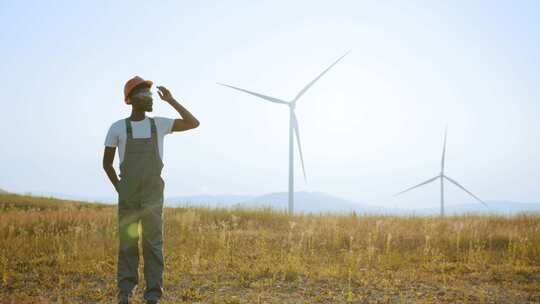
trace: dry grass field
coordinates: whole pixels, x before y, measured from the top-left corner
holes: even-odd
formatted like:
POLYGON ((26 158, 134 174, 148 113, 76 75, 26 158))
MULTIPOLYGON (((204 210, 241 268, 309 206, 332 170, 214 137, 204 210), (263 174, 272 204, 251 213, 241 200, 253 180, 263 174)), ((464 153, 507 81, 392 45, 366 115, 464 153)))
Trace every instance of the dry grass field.
MULTIPOLYGON (((521 215, 509 218, 494 216, 458 216, 441 219, 433 217, 404 217, 349 215, 299 215, 292 217, 271 210, 236 210, 193 208, 165 208, 165 259, 166 263, 164 303, 540 303, 540 215, 521 215)), ((116 207, 0 193, 0 303, 114 303, 117 240, 116 207)), ((142 303, 142 281, 134 303, 142 303)))

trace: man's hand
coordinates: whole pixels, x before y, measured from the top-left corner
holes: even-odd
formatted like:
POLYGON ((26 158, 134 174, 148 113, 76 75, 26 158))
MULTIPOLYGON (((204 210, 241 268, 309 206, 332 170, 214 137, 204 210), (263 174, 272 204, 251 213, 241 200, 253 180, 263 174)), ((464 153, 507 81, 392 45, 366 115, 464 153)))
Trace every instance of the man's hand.
POLYGON ((182 118, 180 119, 175 119, 171 130, 175 132, 178 131, 183 131, 195 128, 199 126, 199 121, 187 110, 174 99, 172 95, 168 89, 162 86, 157 86, 158 90, 158 94, 161 99, 167 102, 179 113, 182 118))
POLYGON ((169 102, 169 103, 175 100, 169 90, 163 86, 157 86, 158 92, 159 97, 163 100, 169 102))

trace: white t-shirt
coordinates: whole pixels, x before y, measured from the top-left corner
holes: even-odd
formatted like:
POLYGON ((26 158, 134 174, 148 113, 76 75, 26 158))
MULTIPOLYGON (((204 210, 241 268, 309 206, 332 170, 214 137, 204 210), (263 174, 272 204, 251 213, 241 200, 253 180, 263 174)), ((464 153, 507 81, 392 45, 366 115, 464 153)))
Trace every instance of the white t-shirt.
MULTIPOLYGON (((124 118, 113 123, 109 129, 108 133, 107 133, 104 145, 108 147, 118 147, 118 151, 120 163, 123 161, 127 136, 127 132, 124 118)), ((163 140, 165 135, 172 133, 172 128, 174 121, 174 119, 162 117, 153 117, 156 126, 157 134, 157 139, 160 157, 163 159, 163 140)), ((151 126, 149 118, 145 117, 142 121, 130 121, 132 128, 133 138, 151 138, 151 126)))

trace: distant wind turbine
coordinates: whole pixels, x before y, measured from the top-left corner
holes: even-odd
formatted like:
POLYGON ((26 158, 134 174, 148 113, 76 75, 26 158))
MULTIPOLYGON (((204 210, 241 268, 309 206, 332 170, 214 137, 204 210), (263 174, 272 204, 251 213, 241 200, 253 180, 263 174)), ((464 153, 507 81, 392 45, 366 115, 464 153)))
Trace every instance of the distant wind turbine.
POLYGON ((453 179, 445 175, 445 153, 446 149, 447 129, 445 129, 444 141, 443 148, 441 163, 441 170, 440 174, 426 181, 414 186, 404 190, 394 195, 396 196, 411 190, 430 183, 440 178, 440 191, 441 191, 440 195, 441 207, 440 205, 441 211, 441 217, 445 216, 444 215, 444 179, 449 181, 470 195, 485 206, 487 207, 486 203, 480 199, 467 189, 463 186, 453 179))
POLYGON ((244 92, 274 103, 283 104, 289 106, 289 175, 288 198, 288 212, 293 215, 294 209, 294 172, 293 167, 294 159, 293 155, 294 151, 293 147, 294 143, 293 136, 293 131, 296 137, 302 168, 304 179, 307 183, 307 178, 304 165, 302 150, 300 142, 300 138, 298 121, 295 114, 296 101, 318 80, 343 58, 350 52, 347 52, 339 58, 314 79, 310 82, 290 101, 283 100, 257 93, 222 83, 217 83, 220 85, 244 92))

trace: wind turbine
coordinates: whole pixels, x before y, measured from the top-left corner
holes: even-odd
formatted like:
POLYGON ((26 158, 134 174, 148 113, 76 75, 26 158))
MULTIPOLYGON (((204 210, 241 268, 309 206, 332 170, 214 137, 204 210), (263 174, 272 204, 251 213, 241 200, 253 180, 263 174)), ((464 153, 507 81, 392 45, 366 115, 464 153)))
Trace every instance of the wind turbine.
POLYGON ((444 215, 444 178, 450 182, 458 187, 470 195, 475 199, 487 207, 486 203, 480 199, 467 189, 463 186, 453 179, 445 175, 445 157, 446 147, 447 131, 447 127, 445 130, 443 149, 441 163, 441 169, 440 174, 426 181, 412 187, 406 189, 394 195, 396 196, 411 190, 430 183, 440 178, 440 187, 441 217, 445 216, 444 215))
POLYGON ((268 96, 247 90, 233 86, 221 83, 217 83, 220 85, 244 92, 274 103, 285 105, 289 107, 289 174, 288 197, 288 210, 289 214, 293 214, 294 210, 294 171, 293 167, 294 161, 294 148, 293 150, 294 141, 293 137, 296 136, 304 179, 307 183, 307 180, 300 141, 299 127, 295 112, 296 103, 305 92, 317 81, 335 65, 350 52, 347 52, 339 58, 326 69, 310 82, 290 101, 280 99, 268 96))

